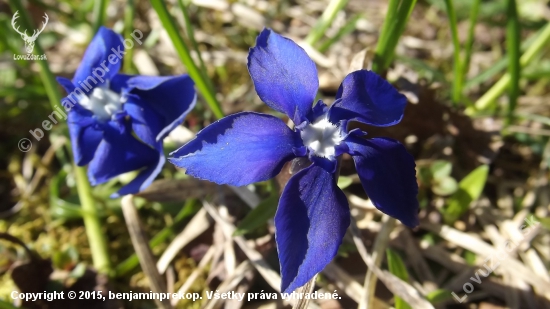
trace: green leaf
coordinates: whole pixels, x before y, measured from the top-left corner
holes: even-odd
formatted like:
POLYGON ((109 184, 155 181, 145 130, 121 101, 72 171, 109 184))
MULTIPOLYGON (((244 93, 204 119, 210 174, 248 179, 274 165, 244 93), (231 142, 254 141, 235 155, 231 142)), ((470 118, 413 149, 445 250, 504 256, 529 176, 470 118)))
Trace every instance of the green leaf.
POLYGON ((78 262, 79 256, 77 249, 71 245, 68 245, 64 250, 54 252, 52 259, 55 268, 65 270, 70 269, 78 262))
POLYGON ((337 184, 339 188, 343 190, 351 185, 353 181, 352 178, 345 176, 341 176, 338 178, 338 182, 337 184))
POLYGON ((435 182, 432 186, 432 191, 436 194, 442 196, 446 196, 452 194, 456 192, 458 188, 458 185, 455 179, 451 177, 447 176, 439 179, 435 181, 435 182))
POLYGON ((435 304, 445 301, 451 298, 452 293, 448 290, 443 289, 439 289, 426 294, 426 298, 430 303, 435 304))
POLYGON ((1 299, 0 300, 0 308, 3 309, 18 309, 20 308, 16 307, 10 303, 1 299))
MULTIPOLYGON (((386 249, 388 265, 390 272, 402 280, 406 282, 408 281, 408 274, 405 266, 402 260, 398 254, 390 249, 386 249)), ((411 309, 411 307, 402 299, 394 295, 395 305, 395 309, 411 309)))
POLYGON ((440 160, 436 160, 438 161, 434 161, 430 167, 430 170, 434 179, 438 179, 449 176, 452 170, 452 164, 448 161, 440 160))
POLYGON ((545 228, 550 231, 550 218, 542 217, 536 217, 539 222, 540 222, 541 226, 545 228))
POLYGON ((467 211, 471 202, 478 199, 482 192, 486 182, 489 170, 489 165, 482 165, 477 168, 460 181, 458 190, 448 199, 448 207, 443 212, 446 224, 451 224, 457 220, 463 213, 467 211))
POLYGON ((233 235, 236 236, 243 235, 248 233, 264 224, 271 218, 275 215, 278 203, 278 193, 274 193, 270 196, 264 200, 245 217, 237 227, 233 235))

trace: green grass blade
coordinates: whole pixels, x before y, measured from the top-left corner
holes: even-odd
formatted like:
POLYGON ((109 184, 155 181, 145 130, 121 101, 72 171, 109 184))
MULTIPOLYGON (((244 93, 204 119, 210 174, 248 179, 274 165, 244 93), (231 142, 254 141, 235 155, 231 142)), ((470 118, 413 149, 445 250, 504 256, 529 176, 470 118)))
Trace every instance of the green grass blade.
POLYGON ((426 299, 431 303, 435 305, 436 304, 446 301, 452 298, 452 295, 450 291, 445 289, 438 289, 436 290, 431 292, 426 295, 426 299))
POLYGON ((237 228, 233 234, 234 236, 238 236, 246 234, 261 226, 266 223, 269 219, 274 217, 277 207, 279 198, 278 193, 274 191, 275 193, 270 195, 267 199, 263 200, 258 206, 250 211, 240 223, 237 228))
POLYGON ((453 91, 457 91, 456 95, 460 96, 459 100, 463 94, 464 90, 464 85, 466 78, 470 65, 473 46, 475 33, 475 28, 479 11, 481 0, 474 0, 471 10, 470 14, 468 34, 465 46, 464 58, 460 65, 459 71, 459 75, 455 77, 456 81, 455 88, 453 88, 453 91))
MULTIPOLYGON (((389 0, 387 12, 381 29, 376 48, 376 54, 383 55, 382 52, 386 47, 388 43, 388 39, 391 34, 391 29, 397 21, 395 15, 396 17, 398 7, 401 0, 389 0)), ((373 63, 373 71, 378 71, 374 69, 377 65, 377 62, 373 63)), ((381 67, 382 58, 379 55, 379 61, 381 67)))
MULTIPOLYGON (((386 249, 387 259, 389 269, 392 274, 404 281, 408 283, 408 273, 404 264, 402 260, 398 254, 390 249, 386 249)), ((412 309, 404 300, 397 296, 394 296, 395 304, 395 309, 412 309)))
MULTIPOLYGON (((135 7, 134 0, 128 0, 125 10, 124 19, 124 35, 127 39, 130 37, 133 31, 133 23, 135 12, 135 7)), ((136 73, 133 64, 133 60, 134 48, 129 48, 131 49, 127 49, 125 57, 123 64, 123 71, 128 74, 136 73)))
POLYGON ((519 84, 520 78, 520 34, 520 27, 518 14, 515 0, 507 0, 507 7, 507 32, 506 36, 507 38, 506 42, 508 54, 508 72, 510 75, 509 101, 507 122, 509 125, 512 121, 512 116, 515 109, 520 90, 519 84))
POLYGON ((329 4, 323 13, 321 17, 314 26, 308 36, 305 38, 305 42, 312 46, 316 44, 330 26, 334 20, 338 12, 344 8, 348 1, 349 0, 331 0, 329 4))
POLYGON ((190 54, 190 51, 180 34, 175 22, 169 12, 165 4, 162 0, 152 0, 151 3, 158 16, 163 26, 167 32, 180 58, 187 69, 189 75, 194 81, 198 89, 204 98, 206 102, 214 114, 218 119, 223 117, 224 115, 220 105, 216 98, 215 93, 209 89, 209 82, 206 81, 207 77, 202 73, 194 62, 190 54))
POLYGON ((104 25, 106 18, 106 9, 108 4, 108 0, 96 0, 94 6, 94 10, 93 33, 95 34, 103 24, 104 25))
POLYGON ((464 81, 470 65, 473 45, 475 36, 475 27, 477 22, 477 18, 479 14, 479 11, 481 0, 474 0, 474 2, 471 9, 469 23, 468 34, 465 46, 465 51, 464 60, 461 65, 461 72, 460 72, 462 80, 462 84, 464 81))
POLYGON ((461 88, 461 70, 460 45, 458 36, 457 21, 456 15, 452 1, 453 0, 445 0, 445 3, 448 15, 450 25, 452 41, 453 45, 453 80, 452 95, 451 97, 454 104, 457 105, 461 100, 462 89, 461 88))
MULTIPOLYGON (((492 108, 496 99, 507 89, 511 81, 511 75, 508 73, 502 76, 498 82, 492 87, 480 98, 475 102, 475 109, 478 111, 484 111, 492 108)), ((532 45, 527 49, 520 59, 520 67, 522 68, 529 64, 539 53, 546 45, 550 38, 550 23, 548 23, 536 38, 532 45)), ((475 112, 473 109, 466 112, 471 114, 471 113, 475 112)))
MULTIPOLYGON (((465 82, 464 90, 468 90, 492 78, 497 74, 502 71, 506 69, 508 63, 508 59, 507 54, 492 66, 490 68, 469 80, 465 82)), ((527 39, 522 42, 520 48, 521 52, 524 52, 529 49, 539 36, 544 30, 544 28, 538 31, 527 39)))
POLYGON ((187 33, 187 37, 193 46, 193 48, 196 53, 199 60, 200 70, 209 88, 210 92, 215 93, 214 88, 212 82, 208 77, 208 72, 202 57, 202 54, 199 49, 195 38, 194 31, 188 11, 189 2, 185 4, 183 0, 178 0, 178 4, 182 13, 184 20, 187 33))
POLYGON ((375 52, 375 56, 373 64, 373 70, 379 74, 385 71, 389 66, 393 60, 397 44, 404 30, 410 15, 416 3, 416 0, 403 0, 398 4, 399 1, 395 0, 391 0, 389 4, 388 13, 385 20, 375 52))
POLYGON ((362 18, 362 14, 356 14, 347 22, 345 26, 340 29, 336 35, 325 41, 319 46, 318 50, 323 53, 327 51, 332 45, 346 35, 352 32, 356 29, 357 22, 362 18))

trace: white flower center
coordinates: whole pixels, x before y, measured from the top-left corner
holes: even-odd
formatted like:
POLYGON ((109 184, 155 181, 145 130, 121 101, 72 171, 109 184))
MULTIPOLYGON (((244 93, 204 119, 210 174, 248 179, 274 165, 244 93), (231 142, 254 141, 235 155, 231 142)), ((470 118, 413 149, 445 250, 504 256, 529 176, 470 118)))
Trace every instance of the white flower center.
POLYGON ((102 120, 106 120, 110 119, 112 115, 116 112, 121 110, 122 102, 121 95, 107 88, 98 87, 94 88, 90 96, 82 96, 79 101, 79 104, 83 107, 91 111, 98 119, 102 120))
POLYGON ((313 123, 309 124, 300 131, 301 137, 305 146, 309 148, 316 156, 323 157, 330 159, 334 159, 335 153, 335 147, 340 144, 343 139, 341 135, 341 132, 339 127, 333 124, 328 120, 326 115, 323 115, 315 120, 313 123))

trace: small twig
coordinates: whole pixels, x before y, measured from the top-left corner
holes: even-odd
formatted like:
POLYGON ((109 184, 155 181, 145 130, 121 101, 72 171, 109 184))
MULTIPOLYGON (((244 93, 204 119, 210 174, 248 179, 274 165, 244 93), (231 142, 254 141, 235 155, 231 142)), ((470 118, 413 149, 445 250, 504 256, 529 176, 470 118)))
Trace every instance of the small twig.
MULTIPOLYGON (((388 243, 390 234, 393 230, 396 224, 396 220, 384 214, 382 228, 378 234, 375 241, 372 255, 375 265, 379 268, 383 259, 384 253, 388 243)), ((374 293, 375 291, 377 278, 373 271, 373 269, 369 267, 365 277, 363 293, 361 299, 359 306, 359 309, 373 308, 374 302, 374 293)))
MULTIPOLYGON (((317 277, 317 274, 312 278, 303 286, 299 288, 297 292, 301 295, 305 295, 305 293, 310 293, 314 290, 315 286, 315 282, 317 277)), ((297 302, 293 307, 293 309, 303 309, 308 308, 309 300, 309 299, 304 298, 300 298, 297 302)))
POLYGON ((182 248, 209 228, 210 224, 208 219, 206 210, 200 209, 195 215, 180 234, 178 234, 163 253, 157 262, 156 267, 161 275, 165 272, 168 266, 176 255, 180 252, 182 248))
MULTIPOLYGON (((133 195, 127 195, 122 198, 121 204, 123 213, 132 243, 137 255, 143 272, 144 272, 150 283, 151 289, 154 293, 166 293, 167 290, 166 285, 162 277, 157 270, 156 266, 155 259, 148 245, 149 242, 141 225, 137 211, 133 202, 133 195)), ((172 307, 169 301, 161 301, 155 298, 155 301, 159 308, 167 309, 171 309, 172 307)))

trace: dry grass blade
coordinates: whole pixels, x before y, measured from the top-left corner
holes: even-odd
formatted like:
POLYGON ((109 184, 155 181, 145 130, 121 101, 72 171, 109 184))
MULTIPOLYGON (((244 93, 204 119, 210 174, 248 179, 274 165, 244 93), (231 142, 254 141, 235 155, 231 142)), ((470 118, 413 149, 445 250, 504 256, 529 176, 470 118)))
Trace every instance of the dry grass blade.
POLYGON ((179 251, 194 239, 208 229, 210 225, 210 221, 208 219, 206 210, 200 209, 195 215, 180 234, 178 234, 161 256, 157 264, 157 268, 159 273, 163 274, 173 259, 179 252, 179 251))
MULTIPOLYGON (((335 282, 336 286, 343 291, 352 299, 359 304, 363 291, 363 287, 356 281, 352 277, 333 262, 327 265, 322 273, 335 282)), ((374 306, 371 308, 391 308, 388 304, 375 297, 374 300, 374 306)))
MULTIPOLYGON (((500 253, 498 250, 480 239, 447 226, 442 226, 434 224, 425 223, 421 223, 421 227, 437 234, 448 241, 473 252, 480 256, 489 257, 500 253)), ((550 282, 539 276, 517 260, 511 257, 507 259, 506 263, 501 263, 500 267, 504 271, 519 279, 523 280, 534 286, 546 291, 550 291, 550 282)), ((536 234, 536 229, 532 232, 536 234)))
MULTIPOLYGON (((316 275, 303 286, 298 289, 297 293, 310 293, 314 290, 316 278, 317 278, 317 275, 316 275)), ((297 302, 293 307, 293 309, 301 309, 308 308, 308 303, 309 305, 310 299, 308 298, 302 298, 297 301, 297 302)))
MULTIPOLYGON (((141 223, 137 211, 133 202, 133 195, 127 195, 122 198, 121 204, 123 213, 133 246, 139 259, 140 264, 142 269, 149 281, 151 289, 154 293, 167 293, 166 285, 162 277, 157 270, 154 257, 148 245, 149 242, 141 226, 141 223)), ((168 309, 172 308, 172 307, 169 301, 161 301, 155 298, 155 301, 159 308, 168 309)))
MULTIPOLYGON (((372 256, 375 265, 379 268, 383 259, 384 253, 388 243, 390 234, 394 228, 396 224, 396 220, 384 214, 382 228, 378 234, 375 241, 372 256)), ((365 277, 363 293, 361 300, 359 304, 359 309, 363 309, 372 308, 374 300, 374 296, 376 285, 377 278, 373 271, 373 269, 369 267, 365 277)))
MULTIPOLYGON (((244 279, 246 275, 252 268, 251 264, 248 260, 241 263, 235 270, 234 275, 230 276, 219 285, 216 290, 216 293, 225 293, 234 290, 237 286, 239 282, 244 279)), ((215 299, 217 298, 212 298, 204 307, 204 309, 212 309, 219 308, 222 303, 219 301, 225 301, 221 298, 215 299)))
MULTIPOLYGON (((264 260, 261 254, 252 248, 248 246, 245 239, 241 236, 237 236, 233 238, 234 240, 252 263, 253 265, 267 282, 273 288, 278 292, 280 292, 280 288, 281 282, 280 276, 273 270, 269 267, 268 263, 264 260)), ((216 209, 212 205, 207 202, 203 202, 203 207, 214 220, 219 224, 223 226, 227 229, 233 233, 235 229, 235 226, 225 221, 218 213, 216 209)))
MULTIPOLYGON (((193 271, 187 278, 186 280, 180 288, 177 293, 180 294, 185 294, 194 282, 212 259, 214 255, 215 251, 215 247, 211 246, 205 254, 199 263, 197 267, 193 271)), ((173 298, 171 302, 172 306, 176 306, 180 299, 173 298)))
POLYGON ((148 188, 136 195, 151 201, 164 202, 169 202, 184 201, 191 198, 202 198, 208 195, 212 195, 218 192, 222 187, 210 182, 190 178, 188 179, 182 179, 178 180, 168 179, 161 179, 153 182, 148 188))
MULTIPOLYGON (((276 292, 280 292, 281 280, 279 274, 272 269, 260 253, 248 245, 248 244, 244 237, 240 236, 234 236, 233 239, 245 254, 256 270, 276 292)), ((236 228, 233 224, 225 221, 219 214, 214 206, 205 201, 203 204, 203 208, 209 213, 216 222, 232 233, 233 233, 236 228)), ((308 308, 319 308, 318 304, 310 303, 308 308)))
POLYGON ((432 309, 434 308, 428 301, 421 297, 421 296, 417 290, 407 283, 398 278, 392 274, 377 267, 372 257, 368 254, 359 231, 353 218, 352 219, 352 223, 350 227, 351 232, 359 253, 367 265, 386 286, 391 292, 400 297, 415 309, 422 309, 427 308, 432 309))

